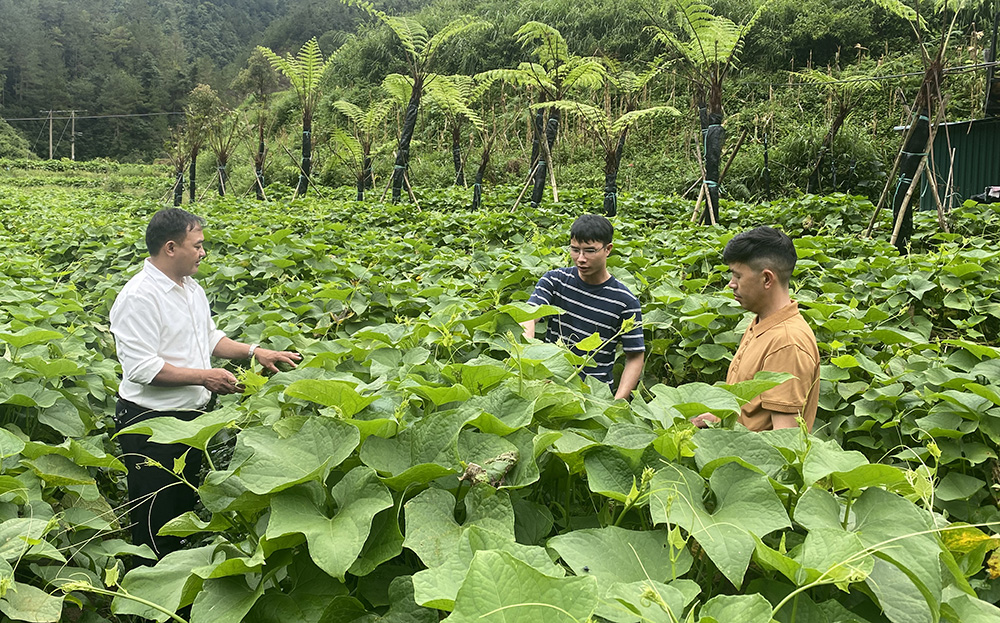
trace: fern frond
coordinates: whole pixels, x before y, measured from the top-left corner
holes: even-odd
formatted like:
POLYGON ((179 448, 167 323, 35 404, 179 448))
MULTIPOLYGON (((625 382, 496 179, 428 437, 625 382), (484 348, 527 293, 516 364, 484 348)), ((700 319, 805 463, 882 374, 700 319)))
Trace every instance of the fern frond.
POLYGON ((562 77, 562 82, 566 89, 589 90, 601 88, 608 73, 605 66, 598 58, 590 57, 588 58, 576 58, 560 68, 560 73, 565 72, 562 77))
POLYGON ((357 167, 363 161, 363 150, 360 141, 353 135, 344 129, 339 127, 333 127, 331 131, 331 136, 334 146, 334 152, 337 157, 346 163, 357 167))
POLYGON ((569 100, 556 100, 532 105, 533 110, 554 108, 566 114, 578 117, 583 119, 589 130, 599 137, 603 142, 610 137, 612 123, 607 113, 602 109, 586 103, 569 100))
POLYGON ((532 54, 538 57, 540 63, 547 69, 568 61, 570 57, 567 43, 558 30, 542 22, 532 21, 523 25, 515 34, 523 48, 538 42, 538 46, 532 50, 532 54))
POLYGON ((419 58, 427 46, 428 38, 428 34, 426 30, 417 20, 407 17, 390 16, 383 22, 388 25, 397 37, 406 52, 414 62, 419 58))
POLYGON ((682 113, 673 106, 665 105, 661 105, 629 112, 616 119, 612 125, 612 132, 618 134, 625 130, 633 127, 640 122, 649 119, 661 116, 681 116, 682 113))
POLYGON ((425 65, 429 65, 441 47, 449 41, 461 35, 485 29, 489 27, 489 23, 470 16, 462 16, 452 21, 445 26, 431 37, 421 55, 421 62, 425 65))
POLYGON ((396 102, 402 106, 406 106, 411 98, 413 86, 413 82, 412 78, 398 74, 389 74, 383 79, 382 88, 396 102))
MULTIPOLYGON (((889 13, 913 23, 918 22, 918 15, 916 11, 902 0, 869 0, 874 4, 889 13)), ((922 17, 920 17, 918 27, 922 29, 926 29, 926 23, 922 17)))
POLYGON ((365 112, 358 106, 346 100, 341 99, 332 103, 333 108, 345 116, 353 123, 358 125, 364 122, 365 116, 365 112))
POLYGON ((366 114, 364 121, 361 125, 362 130, 367 134, 372 134, 382 126, 385 120, 398 103, 393 99, 385 99, 371 104, 366 114))

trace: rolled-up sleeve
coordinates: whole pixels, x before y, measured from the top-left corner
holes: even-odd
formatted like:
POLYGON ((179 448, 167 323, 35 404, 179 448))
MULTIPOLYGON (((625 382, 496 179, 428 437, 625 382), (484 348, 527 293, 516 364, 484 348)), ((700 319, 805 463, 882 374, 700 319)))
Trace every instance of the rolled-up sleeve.
POLYGON ((157 308, 151 301, 140 295, 119 298, 111 312, 111 330, 115 338, 118 359, 122 366, 124 378, 131 382, 144 385, 150 384, 163 367, 166 361, 158 354, 158 340, 161 333, 161 320, 157 308))

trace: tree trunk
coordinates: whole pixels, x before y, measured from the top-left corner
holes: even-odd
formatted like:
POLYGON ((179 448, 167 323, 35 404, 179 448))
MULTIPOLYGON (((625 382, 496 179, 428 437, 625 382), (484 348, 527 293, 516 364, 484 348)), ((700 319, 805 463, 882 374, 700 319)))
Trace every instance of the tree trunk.
POLYGON ((255 191, 258 200, 264 200, 264 182, 263 171, 265 156, 265 151, 266 147, 264 139, 264 129, 261 124, 259 127, 259 139, 257 151, 254 158, 255 172, 255 191))
POLYGON ((540 155, 541 151, 540 141, 544 130, 544 119, 545 111, 539 108, 532 119, 532 150, 531 161, 529 165, 529 170, 534 167, 540 155))
MULTIPOLYGON (((929 117, 929 112, 928 108, 922 108, 914 123, 914 127, 903 147, 899 165, 895 191, 893 195, 893 223, 899 218, 899 212, 903 201, 921 161, 925 157, 924 151, 926 147, 930 130, 929 117)), ((901 254, 906 254, 908 243, 913 233, 912 208, 907 205, 895 245, 901 254)))
POLYGON ((622 131, 614 151, 606 152, 604 199, 604 212, 607 217, 613 217, 617 215, 617 177, 619 170, 627 133, 627 129, 622 131))
POLYGON ((184 171, 182 165, 181 168, 176 171, 175 182, 173 190, 174 197, 173 200, 174 207, 182 205, 183 201, 184 185, 184 171))
POLYGON ((835 138, 845 121, 850 112, 851 108, 840 107, 837 115, 834 119, 820 147, 819 153, 814 167, 807 181, 807 191, 817 192, 819 189, 819 177, 822 165, 825 158, 833 146, 835 138))
POLYGON ((725 137, 725 130, 722 125, 723 116, 721 112, 708 113, 707 109, 703 105, 699 110, 700 122, 704 138, 705 182, 708 200, 700 220, 701 224, 719 223, 719 190, 718 186, 722 147, 725 137), (708 214, 711 208, 712 213, 708 214))
POLYGON ((461 120, 456 120, 455 125, 452 129, 452 153, 455 172, 455 186, 465 186, 466 182, 464 173, 464 169, 462 157, 461 140, 461 120))
MULTIPOLYGON (((531 207, 536 208, 540 205, 542 197, 544 193, 545 182, 548 175, 548 167, 552 165, 544 160, 544 151, 539 154, 538 161, 538 165, 536 169, 531 199, 531 207)), ((558 109, 550 109, 549 116, 545 131, 545 137, 548 147, 548 153, 551 154, 552 150, 558 131, 560 116, 558 109)))
POLYGON ((311 171, 311 128, 312 116, 311 111, 303 111, 303 126, 301 152, 302 156, 301 163, 299 180, 295 192, 295 196, 300 197, 305 195, 308 188, 311 171))
POLYGON ((227 166, 224 160, 217 168, 218 178, 218 192, 220 197, 224 197, 226 193, 227 179, 227 166))
POLYGON ((477 169, 474 180, 474 187, 472 209, 477 210, 481 208, 482 190, 482 184, 485 172, 489 163, 491 155, 491 146, 492 140, 485 143, 481 161, 477 169))
POLYGON ((194 149, 191 154, 191 159, 189 165, 189 203, 194 203, 196 199, 196 162, 198 154, 198 149, 194 149))
POLYGON ((414 82, 410 100, 407 107, 402 130, 398 144, 392 177, 392 200, 394 204, 399 203, 404 181, 404 175, 408 166, 410 146, 416 123, 422 91, 422 77, 417 77, 414 82))

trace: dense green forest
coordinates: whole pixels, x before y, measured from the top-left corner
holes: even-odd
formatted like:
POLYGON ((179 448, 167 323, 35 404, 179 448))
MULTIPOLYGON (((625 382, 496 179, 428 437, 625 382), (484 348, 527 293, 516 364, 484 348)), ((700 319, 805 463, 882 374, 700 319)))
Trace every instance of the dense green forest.
MULTIPOLYGON (((0 0, 0 118, 0 156, 48 156, 51 142, 54 156, 144 162, 168 158, 173 130, 189 122, 199 85, 208 85, 223 110, 238 110, 255 91, 239 78, 258 44, 281 54, 294 53, 313 37, 331 64, 320 85, 313 142, 313 174, 321 184, 354 184, 335 130, 348 125, 333 103, 344 98, 363 109, 387 96, 382 83, 391 74, 408 75, 405 48, 391 30, 355 6, 339 2, 255 0, 97 0, 80 4, 63 0, 0 0)), ((742 148, 726 176, 725 196, 744 199, 792 188, 877 194, 900 143, 894 127, 905 123, 924 68, 912 23, 881 7, 889 3, 842 0, 722 0, 712 3, 714 13, 742 26, 753 20, 727 78, 723 97, 730 150, 742 148), (795 72, 814 68, 831 80, 878 77, 864 93, 850 93, 795 72), (827 147, 823 145, 833 123, 842 123, 827 147), (764 156, 771 157, 767 180, 762 175, 764 156)), ((700 139, 693 91, 677 54, 655 33, 676 27, 679 2, 651 3, 634 0, 390 0, 373 4, 389 15, 411 15, 433 35, 458 16, 467 15, 487 24, 453 39, 435 58, 434 73, 470 75, 536 60, 516 34, 524 24, 537 21, 559 30, 572 57, 599 57, 613 72, 657 70, 629 106, 670 105, 682 114, 637 123, 621 163, 620 186, 683 193, 700 177, 694 151, 700 139)), ((515 88, 500 79, 479 102, 478 115, 497 135, 485 181, 519 183, 530 169, 532 130, 528 106, 538 101, 539 89, 515 88)), ((919 36, 932 51, 948 32, 946 63, 950 68, 982 64, 987 52, 994 1, 971 3, 948 29, 953 14, 932 0, 916 6, 925 24, 919 36)), ((460 141, 446 105, 421 107, 409 175, 415 184, 438 185, 456 181, 450 166, 455 145, 479 144, 467 127, 460 141)), ((270 83, 267 179, 294 182, 298 174, 300 105, 285 81, 270 83)), ((604 177, 600 143, 580 119, 566 118, 552 147, 554 168, 566 182, 599 186, 604 177)), ((982 116, 985 70, 947 74, 948 120, 982 116)), ((371 139, 374 179, 389 177, 406 97, 389 89, 389 98, 403 99, 371 139)), ((612 88, 608 86, 571 93, 578 100, 611 106, 612 88)), ((253 185, 249 155, 233 167, 237 185, 253 185)), ((202 176, 215 170, 208 148, 202 176)))

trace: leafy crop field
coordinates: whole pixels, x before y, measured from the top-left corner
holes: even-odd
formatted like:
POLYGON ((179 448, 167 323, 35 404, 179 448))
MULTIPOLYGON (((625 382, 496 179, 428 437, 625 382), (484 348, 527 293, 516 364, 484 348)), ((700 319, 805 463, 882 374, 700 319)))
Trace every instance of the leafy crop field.
POLYGON ((982 623, 1000 621, 1000 559, 997 548, 1000 418, 1000 250, 996 243, 1000 214, 982 206, 957 211, 953 234, 936 234, 934 219, 918 214, 914 253, 902 258, 885 241, 860 239, 872 204, 849 196, 807 197, 764 206, 723 205, 727 229, 691 226, 691 202, 652 196, 622 196, 610 269, 642 299, 649 353, 641 391, 629 404, 575 374, 584 361, 560 346, 522 340, 516 322, 553 313, 524 304, 543 271, 566 262, 566 231, 576 214, 597 209, 599 198, 567 189, 558 204, 510 212, 514 191, 497 191, 486 210, 470 212, 466 195, 447 190, 420 193, 421 209, 312 198, 284 204, 225 199, 192 207, 207 218, 208 255, 199 274, 223 329, 234 338, 303 353, 300 367, 267 378, 254 369, 238 370, 248 390, 191 422, 151 421, 132 431, 208 450, 197 514, 179 517, 166 528, 191 544, 150 567, 127 571, 124 481, 111 419, 118 374, 107 318, 113 298, 143 257, 142 230, 159 203, 59 186, 38 190, 0 185, 0 272, 5 275, 0 316, 0 609, 9 619, 33 621, 170 620, 430 623, 488 621, 737 622, 982 623), (815 435, 792 430, 755 434, 727 427, 695 431, 686 418, 708 409, 732 423, 742 401, 769 386, 766 378, 732 387, 720 384, 747 318, 728 293, 719 251, 735 230, 764 223, 777 224, 797 238, 800 260, 792 290, 821 342, 823 384, 815 435))

